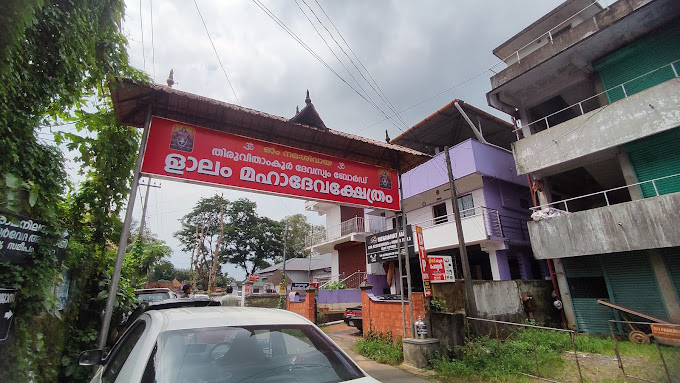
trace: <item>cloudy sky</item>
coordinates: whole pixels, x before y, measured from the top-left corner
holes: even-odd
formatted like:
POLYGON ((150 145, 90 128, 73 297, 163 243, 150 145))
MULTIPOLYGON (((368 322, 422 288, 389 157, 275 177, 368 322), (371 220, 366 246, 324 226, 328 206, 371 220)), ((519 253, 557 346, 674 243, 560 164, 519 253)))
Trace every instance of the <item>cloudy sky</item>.
MULTIPOLYGON (((485 93, 490 90, 490 67, 499 70, 505 67, 492 53, 493 49, 560 4, 558 0, 508 0, 447 1, 441 0, 397 1, 377 0, 276 0, 132 0, 126 2, 124 31, 129 40, 129 52, 132 65, 146 72, 162 85, 173 68, 176 89, 288 118, 294 115, 296 106, 304 107, 305 92, 309 89, 312 101, 327 126, 332 129, 356 134, 376 140, 384 140, 386 129, 393 138, 456 98, 508 120, 507 116, 487 106, 485 93), (403 120, 384 118, 393 114, 363 78, 374 80, 403 120), (272 19, 277 19, 311 50, 313 55, 272 19), (366 69, 362 78, 355 66, 366 69)), ((229 200, 245 197, 257 202, 259 214, 278 220, 288 215, 303 213, 314 223, 323 224, 323 218, 304 211, 304 201, 173 182, 153 180, 161 188, 151 188, 147 216, 148 227, 175 250, 171 261, 178 267, 188 268, 190 255, 181 251, 172 234, 179 229, 179 219, 190 211, 199 198, 221 193, 229 200)), ((231 267, 225 267, 231 276, 242 279, 244 272, 231 267)), ((135 219, 140 220, 142 210, 139 197, 135 207, 135 219)))

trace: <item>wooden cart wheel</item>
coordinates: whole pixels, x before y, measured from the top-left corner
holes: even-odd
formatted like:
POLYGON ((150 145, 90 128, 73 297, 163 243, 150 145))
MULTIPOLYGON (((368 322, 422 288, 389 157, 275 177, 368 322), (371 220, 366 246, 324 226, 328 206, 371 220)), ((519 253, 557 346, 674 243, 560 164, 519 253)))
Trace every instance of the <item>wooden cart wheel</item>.
POLYGON ((635 331, 631 331, 629 335, 629 339, 632 343, 637 344, 648 344, 650 343, 650 339, 648 335, 643 332, 638 330, 633 330, 635 331))

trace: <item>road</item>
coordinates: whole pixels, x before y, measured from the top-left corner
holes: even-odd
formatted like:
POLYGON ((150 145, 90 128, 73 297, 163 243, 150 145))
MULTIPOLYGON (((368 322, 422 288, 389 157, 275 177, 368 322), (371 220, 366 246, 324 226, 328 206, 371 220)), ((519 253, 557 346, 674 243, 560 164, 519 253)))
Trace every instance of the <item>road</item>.
POLYGON ((365 371, 374 378, 382 382, 396 383, 417 382, 432 382, 425 378, 429 375, 427 371, 423 371, 404 365, 397 367, 378 363, 353 351, 353 346, 361 337, 360 333, 355 328, 347 326, 343 323, 324 327, 324 331, 365 371))

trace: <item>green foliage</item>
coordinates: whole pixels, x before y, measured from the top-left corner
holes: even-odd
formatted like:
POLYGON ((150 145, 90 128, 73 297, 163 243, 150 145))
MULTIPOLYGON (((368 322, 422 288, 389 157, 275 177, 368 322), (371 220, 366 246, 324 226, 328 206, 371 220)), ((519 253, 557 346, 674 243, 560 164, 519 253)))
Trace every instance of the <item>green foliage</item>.
POLYGON ((133 287, 141 288, 143 283, 151 273, 153 267, 172 253, 171 248, 166 245, 164 241, 153 240, 147 237, 145 240, 135 239, 131 247, 130 251, 126 256, 124 260, 122 274, 131 279, 133 287))
POLYGON ((446 301, 442 299, 439 299, 435 297, 436 298, 431 299, 430 304, 431 308, 435 311, 440 312, 446 311, 447 310, 446 301))
POLYGON ((334 281, 324 286, 324 289, 329 290, 333 290, 346 289, 347 287, 345 284, 338 281, 334 281))
MULTIPOLYGON (((318 233, 325 229, 323 226, 313 225, 307 222, 307 217, 302 214, 294 214, 296 215, 288 216, 281 220, 281 224, 284 228, 286 223, 288 223, 288 239, 286 259, 298 258, 303 257, 307 257, 311 255, 310 251, 306 249, 305 239, 313 232, 318 233)), ((281 263, 284 260, 280 259, 281 263)))
POLYGON ((183 244, 183 250, 194 254, 194 267, 198 272, 203 284, 207 286, 208 272, 212 266, 221 226, 224 230, 223 240, 216 255, 221 264, 230 263, 242 268, 247 274, 251 274, 256 270, 270 266, 269 261, 274 260, 276 256, 281 254, 282 247, 282 227, 280 223, 266 217, 260 217, 256 212, 256 204, 246 199, 241 199, 231 202, 216 196, 211 198, 202 198, 190 213, 184 216, 181 221, 182 229, 173 235, 183 244), (224 218, 221 222, 220 205, 224 208, 224 218))
MULTIPOLYGON (((118 126, 105 96, 107 80, 118 74, 139 79, 145 77, 128 66, 124 38, 119 27, 124 7, 123 0, 30 0, 4 3, 0 23, 0 123, 0 154, 0 208, 47 222, 51 232, 44 236, 44 250, 65 229, 71 236, 64 265, 59 265, 55 256, 46 250, 34 255, 34 262, 27 266, 0 264, 0 279, 4 285, 19 289, 14 330, 11 340, 2 344, 0 378, 6 381, 69 382, 87 381, 91 369, 77 366, 77 355, 81 350, 94 347, 115 256, 112 245, 118 242, 121 226, 119 215, 129 191, 129 181, 140 136, 134 129, 118 126), (76 131, 55 131, 55 142, 79 153, 80 169, 86 180, 68 191, 63 157, 59 148, 39 141, 38 134, 45 124, 60 129, 63 123, 73 123, 76 131), (54 310, 56 300, 51 289, 59 282, 62 268, 70 269, 71 305, 61 313, 54 310)), ((124 277, 117 292, 119 299, 114 315, 114 323, 128 310, 132 301, 131 287, 124 277)))
MULTIPOLYGON (((564 368, 564 361, 562 356, 565 352, 573 350, 569 334, 561 332, 526 329, 514 332, 499 344, 496 340, 486 337, 467 342, 462 349, 460 359, 453 359, 439 356, 431 358, 430 362, 437 374, 437 378, 443 382, 454 382, 462 379, 467 380, 515 381, 524 379, 522 373, 535 374, 536 370, 533 345, 535 341, 539 367, 542 376, 549 378, 557 378, 564 368)), ((578 335, 573 339, 579 352, 614 354, 614 343, 612 339, 585 335, 578 335)), ((624 342, 619 345, 624 349, 631 343, 624 342)), ((637 349, 638 355, 642 349, 637 349)))
POLYGON ((362 355, 370 358, 380 363, 395 365, 399 365, 403 360, 403 349, 401 341, 394 338, 391 332, 385 334, 371 331, 356 343, 356 348, 357 352, 362 355))

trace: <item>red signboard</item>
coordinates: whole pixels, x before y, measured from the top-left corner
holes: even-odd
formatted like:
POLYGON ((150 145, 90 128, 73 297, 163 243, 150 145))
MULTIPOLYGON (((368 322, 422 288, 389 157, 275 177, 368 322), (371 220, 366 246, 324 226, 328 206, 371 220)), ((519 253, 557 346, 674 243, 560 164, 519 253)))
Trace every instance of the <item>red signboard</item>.
POLYGON ((428 256, 429 263, 430 279, 431 283, 440 282, 454 282, 455 278, 452 257, 450 256, 428 256))
POLYGON ((249 277, 249 281, 254 282, 259 282, 260 278, 260 276, 256 274, 250 274, 249 277))
POLYGON ((199 127, 153 116, 143 162, 142 173, 199 183, 215 184, 227 187, 302 198, 393 210, 400 210, 397 171, 293 148, 199 127))
POLYGON ((422 228, 418 226, 415 226, 417 246, 418 246, 419 260, 424 288, 424 293, 425 297, 432 297, 432 292, 430 284, 430 272, 427 254, 425 250, 423 234, 422 228))

